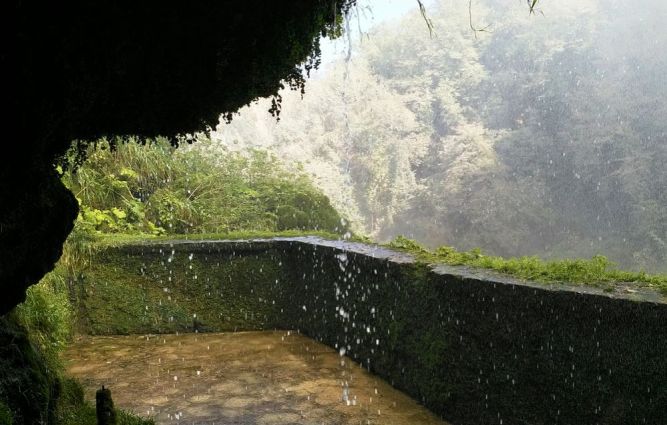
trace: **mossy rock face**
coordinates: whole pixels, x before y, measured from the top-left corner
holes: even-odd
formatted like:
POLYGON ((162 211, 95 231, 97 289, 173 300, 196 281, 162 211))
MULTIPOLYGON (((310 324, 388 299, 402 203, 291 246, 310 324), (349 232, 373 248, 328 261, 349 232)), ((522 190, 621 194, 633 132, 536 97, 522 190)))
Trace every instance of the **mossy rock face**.
POLYGON ((3 170, 0 170, 0 219, 2 230, 0 234, 0 315, 4 314, 19 303, 25 300, 25 291, 29 285, 37 282, 47 273, 52 270, 62 251, 62 244, 71 230, 78 211, 78 205, 73 195, 63 185, 51 167, 30 162, 17 174, 3 176, 3 170))

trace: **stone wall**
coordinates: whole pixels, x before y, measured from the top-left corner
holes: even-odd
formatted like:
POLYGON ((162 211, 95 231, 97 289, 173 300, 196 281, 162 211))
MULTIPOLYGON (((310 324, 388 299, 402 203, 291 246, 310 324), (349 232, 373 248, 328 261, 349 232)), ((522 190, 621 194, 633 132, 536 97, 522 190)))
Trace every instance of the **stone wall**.
MULTIPOLYGON (((454 424, 667 424, 667 303, 630 299, 631 294, 611 294, 592 289, 546 286, 517 281, 479 271, 414 264, 410 256, 362 244, 324 241, 310 237, 248 242, 165 242, 157 245, 116 248, 115 257, 124 257, 123 264, 134 264, 121 273, 131 273, 138 257, 144 265, 159 259, 162 272, 152 274, 151 279, 169 276, 168 257, 200 259, 193 269, 219 270, 196 284, 190 275, 189 296, 227 291, 227 295, 201 307, 202 325, 211 330, 230 330, 224 319, 211 320, 217 311, 235 311, 234 327, 246 329, 294 328, 345 353, 454 424), (255 310, 256 316, 242 315, 255 310)), ((172 287, 180 286, 186 273, 176 275, 172 268, 172 287)))

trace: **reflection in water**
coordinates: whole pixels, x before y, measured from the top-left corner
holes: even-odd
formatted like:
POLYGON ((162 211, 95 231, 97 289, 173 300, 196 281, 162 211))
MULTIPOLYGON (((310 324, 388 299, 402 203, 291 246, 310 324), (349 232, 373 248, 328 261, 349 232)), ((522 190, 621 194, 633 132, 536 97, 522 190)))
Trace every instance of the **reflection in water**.
POLYGON ((329 347, 290 331, 206 334, 93 337, 82 339, 69 348, 65 355, 68 372, 81 380, 85 387, 87 398, 93 399, 95 389, 104 384, 111 388, 116 405, 141 415, 154 417, 157 423, 216 424, 436 424, 445 424, 416 402, 329 347))

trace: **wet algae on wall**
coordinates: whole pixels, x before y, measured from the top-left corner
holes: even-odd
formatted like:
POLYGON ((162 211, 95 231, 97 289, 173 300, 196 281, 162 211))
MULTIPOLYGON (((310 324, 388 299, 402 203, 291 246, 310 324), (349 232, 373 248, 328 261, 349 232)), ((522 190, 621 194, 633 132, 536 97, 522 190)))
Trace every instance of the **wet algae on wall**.
POLYGON ((119 250, 110 249, 99 254, 105 260, 96 262, 82 275, 77 284, 77 307, 80 313, 79 326, 83 332, 90 334, 164 333, 197 331, 236 331, 279 328, 277 307, 274 295, 282 284, 281 255, 268 244, 254 244, 240 243, 213 247, 202 245, 190 246, 186 249, 179 247, 125 247, 119 250))
POLYGON ((296 329, 349 355, 454 424, 601 424, 661 424, 667 422, 667 327, 667 304, 633 300, 602 293, 582 293, 571 289, 544 287, 460 270, 440 269, 412 262, 410 256, 359 244, 331 242, 307 238, 293 238, 257 241, 166 242, 111 248, 104 252, 105 264, 96 266, 84 279, 82 287, 96 296, 82 300, 82 308, 88 308, 89 323, 82 324, 94 333, 137 332, 168 332, 176 330, 296 329), (122 307, 107 311, 87 304, 93 301, 122 307), (142 301, 123 307, 121 296, 142 301))

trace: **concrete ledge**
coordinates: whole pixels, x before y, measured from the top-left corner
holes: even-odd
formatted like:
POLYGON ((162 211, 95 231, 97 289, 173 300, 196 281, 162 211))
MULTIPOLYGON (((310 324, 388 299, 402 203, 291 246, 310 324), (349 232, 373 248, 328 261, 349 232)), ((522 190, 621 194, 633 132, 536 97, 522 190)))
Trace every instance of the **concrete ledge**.
POLYGON ((480 270, 415 264, 411 256, 376 246, 306 237, 243 241, 168 241, 110 249, 106 255, 144 256, 197 254, 201 273, 208 265, 217 267, 252 257, 254 262, 272 270, 271 277, 246 274, 247 283, 221 277, 213 286, 249 284, 263 295, 258 300, 226 298, 218 305, 222 310, 242 301, 247 309, 260 308, 266 320, 249 324, 263 328, 296 329, 345 353, 454 424, 658 424, 667 422, 667 306, 657 294, 632 292, 607 293, 596 288, 524 282, 480 270))

